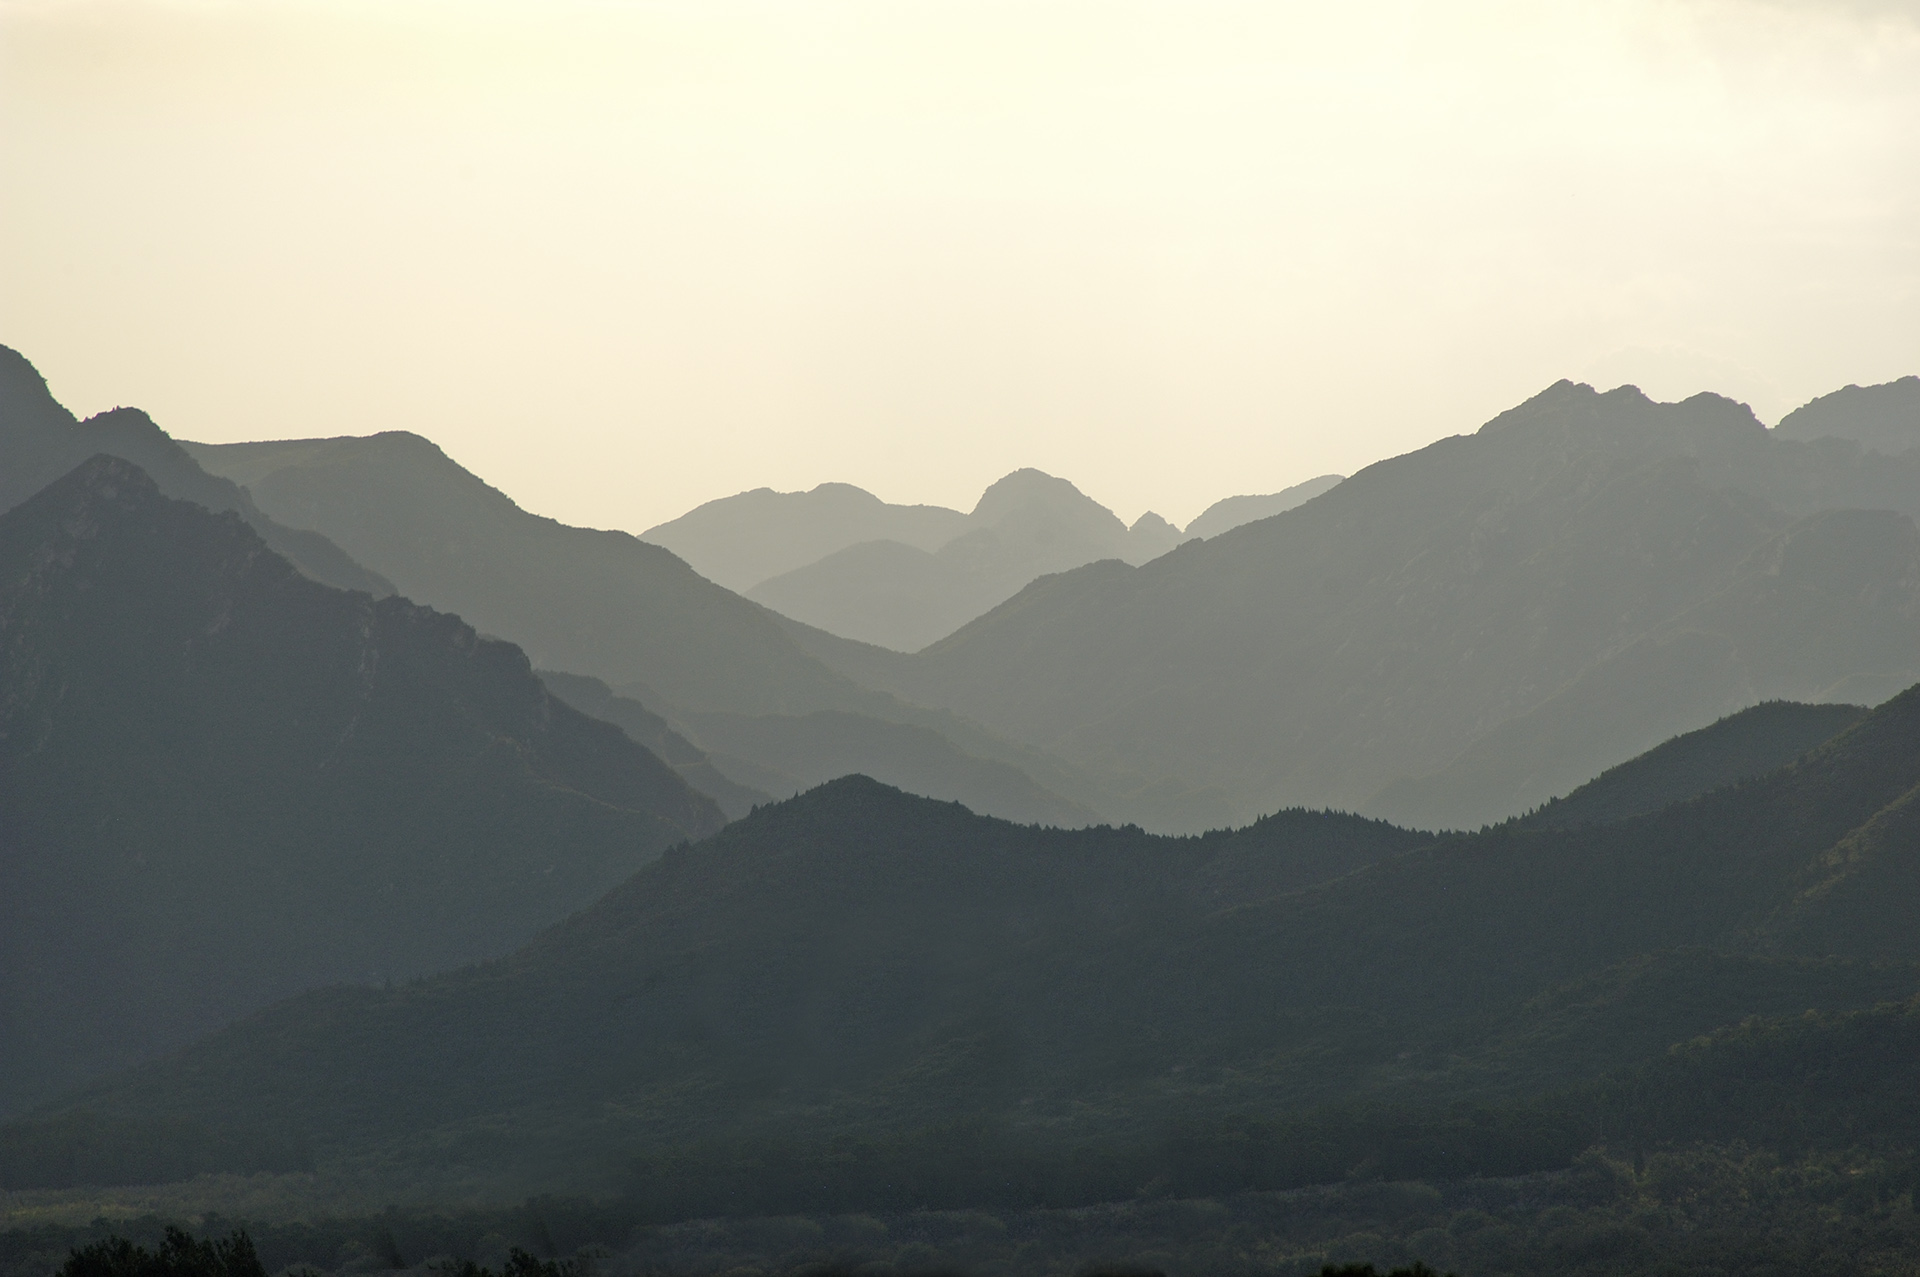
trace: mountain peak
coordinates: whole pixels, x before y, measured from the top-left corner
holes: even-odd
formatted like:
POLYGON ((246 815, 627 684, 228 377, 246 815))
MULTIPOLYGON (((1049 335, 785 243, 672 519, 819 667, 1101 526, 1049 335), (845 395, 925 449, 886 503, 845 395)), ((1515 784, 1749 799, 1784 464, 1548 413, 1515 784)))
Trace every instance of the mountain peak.
POLYGON ((1042 510, 1093 518, 1104 526, 1111 523, 1113 531, 1125 532, 1125 525, 1105 507, 1085 495, 1071 482, 1029 467, 1013 471, 988 487, 968 517, 970 522, 977 527, 994 525, 1011 516, 1042 510))
POLYGON ((1768 433, 1748 405, 1707 391, 1672 404, 1651 399, 1638 386, 1622 385, 1601 393, 1589 384, 1562 379, 1520 404, 1490 419, 1476 434, 1485 438, 1554 440, 1582 446, 1676 447, 1685 452, 1725 449, 1763 441, 1768 433))

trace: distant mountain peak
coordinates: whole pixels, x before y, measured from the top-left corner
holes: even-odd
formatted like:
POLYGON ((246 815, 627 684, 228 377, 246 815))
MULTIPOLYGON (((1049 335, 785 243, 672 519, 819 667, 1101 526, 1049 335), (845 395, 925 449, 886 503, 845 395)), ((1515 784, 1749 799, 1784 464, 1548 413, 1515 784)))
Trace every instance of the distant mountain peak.
POLYGON ((1588 384, 1562 379, 1520 404, 1494 417, 1476 432, 1481 438, 1556 439, 1575 445, 1677 446, 1681 451, 1716 450, 1763 442, 1769 433, 1747 404, 1707 391, 1673 403, 1654 401, 1635 385, 1624 385, 1602 392, 1588 384))
POLYGON ((987 487, 968 518, 976 526, 990 526, 1015 513, 1038 507, 1070 509, 1080 513, 1099 512, 1121 530, 1125 527, 1111 512, 1083 493, 1069 481, 1027 466, 1014 471, 987 487))

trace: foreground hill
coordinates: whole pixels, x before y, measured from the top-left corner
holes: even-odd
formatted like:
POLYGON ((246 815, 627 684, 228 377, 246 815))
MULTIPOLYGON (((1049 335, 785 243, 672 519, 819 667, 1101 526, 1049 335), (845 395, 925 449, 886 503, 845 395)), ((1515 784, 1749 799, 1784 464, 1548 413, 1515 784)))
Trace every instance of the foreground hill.
POLYGON ((1469 435, 1371 466, 1306 505, 1135 566, 1109 561, 1044 579, 937 645, 892 663, 863 660, 859 675, 920 703, 942 706, 1082 765, 1230 792, 1235 818, 1291 802, 1361 808, 1410 824, 1472 826, 1522 812, 1667 738, 1765 698, 1875 700, 1920 676, 1920 461, 1871 457, 1844 441, 1800 442, 1772 436, 1745 407, 1713 396, 1657 405, 1629 387, 1608 394, 1563 382, 1469 435))
POLYGON ((142 467, 168 496, 194 502, 214 511, 236 511, 268 545, 308 575, 327 584, 379 594, 393 593, 391 584, 355 562, 321 534, 286 527, 265 516, 238 485, 206 472, 173 440, 138 409, 118 408, 80 422, 53 398, 40 374, 17 352, 0 345, 0 512, 11 508, 97 454, 115 455, 142 467))
POLYGON ((1859 722, 1869 712, 1861 707, 1842 704, 1812 705, 1773 700, 1730 715, 1709 726, 1675 738, 1617 767, 1529 814, 1522 823, 1535 827, 1562 827, 1606 823, 1654 812, 1681 800, 1766 774, 1783 766, 1859 722))
POLYGON ((329 589, 300 575, 238 518, 166 498, 140 469, 117 458, 96 457, 0 518, 0 973, 0 1108, 14 1108, 75 1080, 173 1048, 269 1002, 313 985, 407 978, 503 953, 619 882, 667 846, 720 828, 721 813, 644 748, 549 696, 517 649, 404 599, 329 589))
MULTIPOLYGON (((739 1165, 800 1194, 825 1171, 742 1140, 815 1148, 857 1137, 897 1151, 949 1147, 955 1122, 986 1123, 982 1184, 1002 1158, 1098 1159, 1178 1129, 1206 1133, 1319 1105, 1388 1100, 1442 1114, 1457 1100, 1507 1102, 1584 1085, 1742 1017, 1861 1008, 1920 988, 1913 941, 1895 924, 1909 897, 1880 885, 1914 879, 1908 811, 1920 789, 1920 691, 1906 693, 1784 769, 1624 822, 1565 830, 1504 829, 1438 841, 1349 817, 1288 813, 1233 835, 1163 840, 1127 830, 1052 831, 1011 826, 851 777, 770 808, 660 862, 508 960, 398 990, 339 990, 296 999, 196 1046, 178 1061, 127 1075, 68 1102, 111 1118, 237 1125, 311 1138, 323 1165, 353 1166, 375 1156, 414 1175, 532 1174, 540 1183, 616 1184, 642 1150, 680 1149, 676 1182, 738 1183, 739 1165)), ((1436 1117, 1407 1152, 1455 1167, 1562 1164, 1594 1134, 1576 1114, 1521 1128, 1436 1117)), ((1293 1143, 1271 1124, 1255 1144, 1301 1175, 1342 1175, 1384 1132, 1361 1122, 1293 1143)))
POLYGON ((1065 480, 1028 468, 1009 474, 989 487, 958 529, 937 546, 925 547, 898 539, 870 539, 759 583, 747 595, 789 618, 839 636, 900 651, 915 651, 979 616, 1039 576, 1107 558, 1143 563, 1174 547, 1180 531, 1150 512, 1131 527, 1065 480))

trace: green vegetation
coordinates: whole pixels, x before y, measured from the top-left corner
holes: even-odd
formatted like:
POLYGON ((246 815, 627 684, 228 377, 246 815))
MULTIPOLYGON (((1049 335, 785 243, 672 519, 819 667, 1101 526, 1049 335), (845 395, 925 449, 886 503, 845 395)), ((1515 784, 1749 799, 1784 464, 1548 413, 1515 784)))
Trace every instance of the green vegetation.
POLYGON ((73 1252, 59 1271, 59 1277, 266 1277, 267 1271, 261 1263, 250 1239, 244 1231, 236 1231, 227 1239, 197 1240, 179 1228, 168 1227, 159 1248, 151 1252, 123 1237, 98 1241, 73 1252))

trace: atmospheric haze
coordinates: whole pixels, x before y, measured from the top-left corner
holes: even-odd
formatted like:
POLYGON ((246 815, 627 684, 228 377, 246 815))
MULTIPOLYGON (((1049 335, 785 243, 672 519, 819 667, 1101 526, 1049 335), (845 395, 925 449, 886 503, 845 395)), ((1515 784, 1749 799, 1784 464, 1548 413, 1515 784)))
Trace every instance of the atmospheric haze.
POLYGON ((418 429, 541 514, 638 531, 731 491, 853 482, 893 501, 967 508, 990 481, 1023 465, 1066 475, 1129 522, 1149 507, 1181 524, 1229 492, 1268 492, 1466 431, 1559 377, 1639 385, 1663 400, 1710 388, 1746 399, 1767 422, 1817 394, 1910 373, 1920 318, 1920 30, 1908 5, 1737 2, 1264 4, 656 3, 155 3, 0 0, 0 325, 78 412, 137 402, 177 437, 217 441, 418 429))

